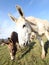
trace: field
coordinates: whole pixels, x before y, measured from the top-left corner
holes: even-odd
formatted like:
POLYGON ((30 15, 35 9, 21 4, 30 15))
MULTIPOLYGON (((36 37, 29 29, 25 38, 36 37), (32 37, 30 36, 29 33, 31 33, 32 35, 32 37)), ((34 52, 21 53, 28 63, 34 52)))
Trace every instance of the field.
POLYGON ((0 46, 0 65, 49 65, 49 45, 47 39, 45 39, 45 37, 43 37, 43 40, 45 44, 46 56, 45 59, 41 59, 41 47, 37 39, 33 40, 33 42, 31 43, 30 47, 23 49, 22 51, 19 51, 16 53, 16 57, 15 60, 13 61, 10 60, 10 55, 9 55, 9 51, 6 45, 5 46, 0 46), (28 49, 28 50, 27 49, 28 49), (27 51, 26 51, 27 50, 27 51))

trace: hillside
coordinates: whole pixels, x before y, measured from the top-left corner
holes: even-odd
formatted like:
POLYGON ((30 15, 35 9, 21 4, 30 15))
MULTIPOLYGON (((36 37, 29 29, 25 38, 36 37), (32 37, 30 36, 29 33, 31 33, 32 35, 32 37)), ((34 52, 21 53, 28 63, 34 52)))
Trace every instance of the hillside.
POLYGON ((26 48, 23 51, 20 51, 18 50, 16 54, 16 57, 14 61, 12 61, 10 59, 9 51, 6 45, 5 46, 0 46, 0 65, 49 65, 49 44, 48 43, 49 43, 48 41, 45 39, 45 37, 43 37, 43 40, 45 44, 45 48, 47 53, 45 59, 41 59, 41 56, 40 55, 41 55, 41 47, 37 39, 33 40, 33 42, 31 43, 30 47, 26 48), (47 44, 46 44, 47 43, 47 44), (28 50, 27 50, 28 49, 28 50), (27 50, 27 51, 26 50, 27 50))

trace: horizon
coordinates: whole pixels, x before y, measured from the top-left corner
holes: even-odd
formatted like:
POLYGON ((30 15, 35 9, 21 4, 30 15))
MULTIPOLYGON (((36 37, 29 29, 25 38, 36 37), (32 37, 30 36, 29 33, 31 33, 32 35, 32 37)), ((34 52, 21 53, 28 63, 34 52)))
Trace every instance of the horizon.
POLYGON ((5 38, 10 37, 10 36, 12 32, 12 31, 16 31, 16 24, 10 20, 9 15, 8 17, 8 13, 10 13, 17 18, 19 17, 19 14, 16 9, 16 5, 20 5, 21 6, 25 16, 27 16, 25 17, 31 16, 45 20, 48 20, 49 22, 49 0, 29 0, 31 1, 27 0, 26 1, 24 0, 12 0, 14 1, 10 0, 0 0, 0 18, 1 16, 0 21, 0 38, 5 38))

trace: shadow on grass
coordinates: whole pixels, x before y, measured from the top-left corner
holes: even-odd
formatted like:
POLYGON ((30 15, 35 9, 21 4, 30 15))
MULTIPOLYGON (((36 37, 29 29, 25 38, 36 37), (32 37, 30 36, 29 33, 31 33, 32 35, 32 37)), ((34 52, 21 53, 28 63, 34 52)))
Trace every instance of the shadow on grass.
POLYGON ((46 41, 44 47, 46 53, 45 56, 48 52, 49 44, 49 41, 46 41))
POLYGON ((29 47, 28 45, 26 49, 23 53, 22 51, 22 54, 19 59, 23 58, 27 53, 31 51, 31 48, 32 50, 36 42, 31 42, 33 43, 29 44, 29 47))

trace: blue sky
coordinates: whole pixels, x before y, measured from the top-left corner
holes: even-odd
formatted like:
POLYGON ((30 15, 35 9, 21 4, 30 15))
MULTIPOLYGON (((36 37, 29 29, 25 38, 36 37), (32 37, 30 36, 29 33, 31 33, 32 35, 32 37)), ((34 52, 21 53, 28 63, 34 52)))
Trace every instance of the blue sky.
POLYGON ((8 17, 8 13, 10 13, 16 17, 18 18, 19 17, 19 13, 17 11, 15 6, 17 5, 17 4, 21 6, 24 12, 24 15, 27 16, 32 16, 43 19, 47 19, 49 22, 49 0, 0 0, 0 38, 5 38, 9 37, 12 31, 16 31, 16 24, 10 20, 9 15, 8 17))

